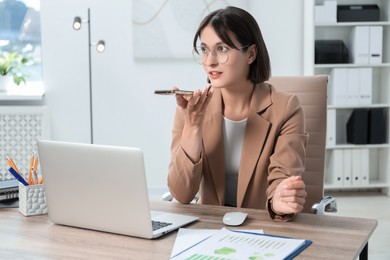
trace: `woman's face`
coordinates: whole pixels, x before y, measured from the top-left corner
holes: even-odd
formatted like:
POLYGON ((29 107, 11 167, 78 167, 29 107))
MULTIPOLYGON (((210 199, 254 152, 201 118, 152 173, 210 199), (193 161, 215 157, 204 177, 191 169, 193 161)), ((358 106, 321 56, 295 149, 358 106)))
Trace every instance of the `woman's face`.
MULTIPOLYGON (((203 64, 204 69, 207 74, 212 86, 218 88, 229 88, 240 87, 243 83, 248 81, 248 76, 250 64, 253 60, 250 56, 250 51, 245 52, 233 48, 224 43, 218 36, 213 28, 209 25, 203 29, 201 36, 201 47, 211 50, 203 64), (228 58, 224 63, 225 59, 218 57, 221 56, 226 55, 227 52, 228 58)), ((240 43, 233 37, 231 37, 236 47, 242 47, 240 43)))

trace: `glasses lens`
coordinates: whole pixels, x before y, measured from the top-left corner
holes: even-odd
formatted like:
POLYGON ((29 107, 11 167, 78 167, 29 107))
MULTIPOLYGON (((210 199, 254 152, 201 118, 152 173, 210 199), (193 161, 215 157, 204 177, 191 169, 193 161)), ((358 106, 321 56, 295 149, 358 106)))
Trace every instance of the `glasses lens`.
POLYGON ((203 53, 202 52, 201 48, 197 48, 192 51, 193 57, 196 63, 201 64, 205 63, 204 62, 204 57, 205 57, 203 53))
POLYGON ((227 50, 221 50, 217 49, 213 51, 208 50, 200 47, 198 47, 192 51, 194 59, 198 64, 204 64, 209 54, 216 58, 219 63, 223 64, 227 62, 229 58, 227 50))
POLYGON ((229 57, 228 54, 228 52, 218 52, 217 50, 216 55, 217 53, 217 59, 219 63, 223 64, 227 62, 229 57))

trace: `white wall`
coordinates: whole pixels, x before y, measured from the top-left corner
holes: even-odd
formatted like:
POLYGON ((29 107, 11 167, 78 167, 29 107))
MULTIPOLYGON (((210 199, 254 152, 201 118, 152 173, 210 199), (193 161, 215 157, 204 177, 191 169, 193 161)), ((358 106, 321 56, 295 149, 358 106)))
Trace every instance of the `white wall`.
MULTIPOLYGON (((106 38, 107 44, 106 52, 102 55, 92 52, 93 66, 93 127, 94 143, 130 146, 137 146, 143 149, 149 187, 166 187, 166 177, 169 160, 171 131, 175 107, 175 98, 152 95, 155 89, 170 88, 174 85, 184 88, 192 89, 204 87, 206 83, 202 68, 191 60, 134 60, 132 55, 131 1, 111 1, 109 6, 106 1, 78 0, 59 1, 42 0, 43 77, 47 93, 45 100, 51 110, 52 130, 52 139, 69 141, 90 142, 89 107, 89 87, 85 41, 85 31, 78 34, 70 28, 74 15, 85 15, 85 7, 91 7, 93 24, 91 28, 93 41, 106 38), (121 54, 118 49, 128 50, 121 54)), ((303 74, 303 1, 297 0, 249 1, 249 10, 259 22, 270 53, 273 75, 296 75, 303 74)))
POLYGON ((304 7, 303 6, 305 1, 297 0, 274 0, 270 1, 264 0, 257 0, 255 1, 250 1, 250 8, 249 10, 258 22, 267 45, 271 60, 272 71, 272 75, 276 76, 287 75, 302 75, 303 71, 303 20, 304 16, 303 11, 304 7))

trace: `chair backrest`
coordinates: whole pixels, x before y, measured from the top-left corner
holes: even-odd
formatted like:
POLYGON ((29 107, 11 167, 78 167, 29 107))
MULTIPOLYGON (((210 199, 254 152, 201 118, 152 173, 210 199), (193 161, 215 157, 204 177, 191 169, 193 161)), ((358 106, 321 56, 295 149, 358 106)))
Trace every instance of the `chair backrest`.
POLYGON ((321 201, 324 194, 324 170, 325 156, 327 108, 327 90, 328 76, 323 75, 317 76, 302 76, 280 77, 273 77, 268 81, 279 91, 288 92, 296 95, 300 102, 304 112, 306 121, 306 129, 309 134, 309 140, 306 152, 306 164, 305 171, 302 175, 304 181, 306 185, 306 190, 308 194, 303 212, 311 212, 312 205, 321 201))

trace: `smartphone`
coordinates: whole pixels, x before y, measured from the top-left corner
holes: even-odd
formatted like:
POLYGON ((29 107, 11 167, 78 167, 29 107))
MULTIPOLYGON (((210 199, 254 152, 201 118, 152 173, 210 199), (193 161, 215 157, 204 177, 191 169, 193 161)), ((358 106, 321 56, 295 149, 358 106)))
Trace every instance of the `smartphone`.
POLYGON ((186 90, 155 90, 154 92, 155 94, 164 95, 172 95, 176 94, 181 95, 192 95, 194 91, 186 90))

